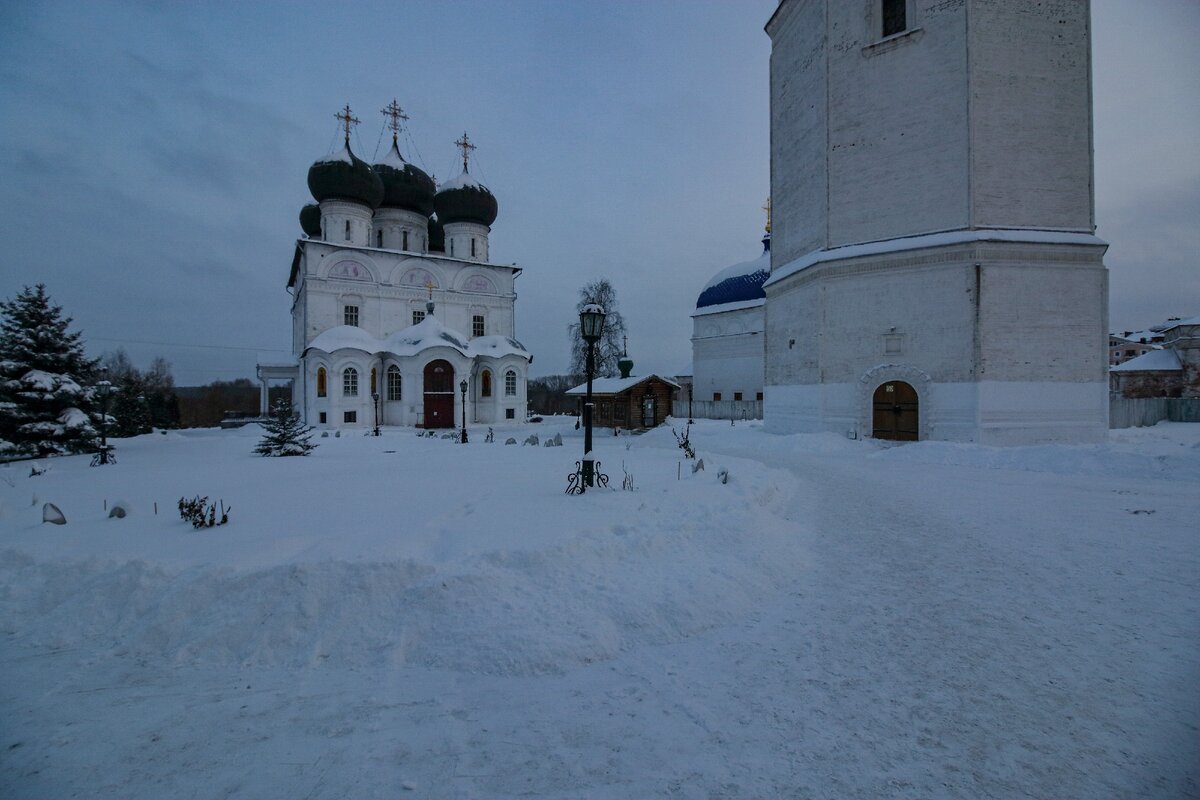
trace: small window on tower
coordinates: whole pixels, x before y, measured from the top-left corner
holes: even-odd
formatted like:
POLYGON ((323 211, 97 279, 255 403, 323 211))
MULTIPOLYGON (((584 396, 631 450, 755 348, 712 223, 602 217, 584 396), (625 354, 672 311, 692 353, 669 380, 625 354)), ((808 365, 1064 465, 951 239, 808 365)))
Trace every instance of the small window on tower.
POLYGON ((450 241, 450 255, 454 257, 454 240, 453 237, 450 241))
POLYGON ((402 232, 402 248, 400 249, 407 251, 409 248, 409 232, 406 230, 402 232))
POLYGON ((382 249, 383 245, 383 234, 381 229, 377 233, 377 247, 382 249))
POLYGON ((472 319, 472 337, 480 337, 485 335, 484 315, 474 315, 472 319))
POLYGON ((425 311, 418 310, 414 310, 412 314, 412 319, 413 325, 417 325, 425 319, 426 313, 425 311))
POLYGON ((348 241, 351 239, 351 224, 349 220, 345 220, 345 240, 348 241))
POLYGON ((905 31, 907 27, 906 20, 906 6, 907 0, 882 0, 882 36, 887 37, 905 31))
POLYGON ((359 308, 355 305, 346 305, 344 308, 344 324, 348 326, 358 326, 359 322, 359 308))
POLYGON ((471 256, 474 257, 476 256, 476 239, 472 236, 471 243, 471 256))

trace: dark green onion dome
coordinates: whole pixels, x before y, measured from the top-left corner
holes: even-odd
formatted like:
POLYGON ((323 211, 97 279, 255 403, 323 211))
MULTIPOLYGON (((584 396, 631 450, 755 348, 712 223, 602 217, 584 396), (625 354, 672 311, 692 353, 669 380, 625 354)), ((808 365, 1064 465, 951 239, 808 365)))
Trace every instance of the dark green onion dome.
POLYGON ((321 215, 319 206, 315 204, 306 204, 301 210, 299 216, 300 224, 305 234, 312 238, 319 238, 321 235, 321 215))
POLYGON ((391 148, 381 161, 373 166, 374 171, 380 176, 384 187, 384 196, 381 206, 411 211, 427 216, 433 213, 433 199, 436 189, 434 182, 427 174, 414 165, 405 161, 399 152, 395 139, 391 148))
POLYGON ((495 197, 486 187, 475 181, 465 169, 461 175, 442 185, 433 199, 438 218, 444 224, 459 222, 471 222, 491 226, 498 214, 498 205, 495 197))
POLYGON ((373 209, 378 207, 384 198, 384 187, 380 178, 370 166, 352 153, 348 143, 313 164, 308 171, 308 185, 311 193, 318 202, 326 200, 343 200, 363 204, 373 209))
POLYGON ((430 217, 428 224, 428 250, 431 252, 445 252, 445 237, 444 228, 441 222, 436 218, 430 217))

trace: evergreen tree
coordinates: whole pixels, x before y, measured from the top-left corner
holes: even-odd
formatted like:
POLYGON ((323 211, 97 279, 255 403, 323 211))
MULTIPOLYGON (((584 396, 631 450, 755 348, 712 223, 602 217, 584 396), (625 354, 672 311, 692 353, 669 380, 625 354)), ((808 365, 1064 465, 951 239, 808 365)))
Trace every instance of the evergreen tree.
POLYGON ((293 409, 290 400, 281 399, 274 402, 270 419, 261 423, 266 432, 253 452, 265 456, 305 456, 317 446, 309 441, 313 428, 304 425, 293 409))
POLYGON ((113 420, 108 434, 120 437, 126 437, 149 433, 153 427, 169 427, 178 425, 178 407, 169 362, 157 357, 149 370, 144 372, 138 370, 122 348, 104 355, 101 365, 106 377, 112 383, 112 394, 109 401, 109 412, 113 420))
MULTIPOLYGON (((606 277, 582 286, 576 312, 581 311, 584 306, 592 303, 599 304, 605 311, 606 315, 601 338, 595 345, 595 376, 615 376, 618 371, 617 363, 623 353, 626 330, 623 318, 619 311, 615 290, 606 277)), ((578 322, 574 322, 569 329, 572 351, 570 370, 573 375, 585 376, 587 345, 580 336, 578 322)))
POLYGON ((63 316, 61 307, 51 304, 42 283, 33 288, 27 287, 13 299, 0 302, 0 456, 48 455, 83 451, 94 447, 96 435, 92 383, 94 379, 96 362, 85 356, 80 333, 67 331, 72 319, 63 316))

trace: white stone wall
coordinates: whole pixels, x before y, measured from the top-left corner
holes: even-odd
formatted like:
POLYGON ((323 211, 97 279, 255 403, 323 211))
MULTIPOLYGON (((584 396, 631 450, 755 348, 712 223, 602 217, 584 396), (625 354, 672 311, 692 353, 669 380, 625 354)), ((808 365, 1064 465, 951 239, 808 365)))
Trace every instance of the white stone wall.
POLYGON ((448 223, 444 226, 446 254, 456 258, 481 262, 488 262, 488 239, 490 232, 490 227, 481 224, 465 222, 448 223))
POLYGON ((1093 187, 1090 3, 1085 0, 970 0, 970 74, 973 225, 984 227, 1027 227, 1091 232, 1094 228, 1093 187))
POLYGON ((758 393, 763 391, 763 376, 765 345, 763 307, 759 306, 715 313, 704 313, 706 309, 699 309, 694 316, 693 353, 693 384, 694 398, 698 400, 713 400, 714 391, 720 393, 723 401, 731 401, 739 391, 743 400, 755 400, 758 393))
POLYGON ((325 200, 320 203, 322 232, 322 240, 335 244, 364 247, 369 246, 373 223, 373 212, 368 206, 340 200, 325 200))
POLYGON ((373 232, 370 242, 373 247, 421 253, 427 251, 428 227, 428 218, 415 212, 399 209, 381 208, 375 211, 373 218, 373 232), (404 238, 407 232, 407 246, 404 238))
POLYGON ((825 430, 871 435, 870 398, 880 383, 903 379, 919 391, 921 437, 1002 444, 1097 440, 1107 428, 1106 323, 1107 273, 1102 264, 1104 247, 986 242, 876 255, 822 263, 767 288, 766 321, 767 351, 764 417, 772 430, 825 430))

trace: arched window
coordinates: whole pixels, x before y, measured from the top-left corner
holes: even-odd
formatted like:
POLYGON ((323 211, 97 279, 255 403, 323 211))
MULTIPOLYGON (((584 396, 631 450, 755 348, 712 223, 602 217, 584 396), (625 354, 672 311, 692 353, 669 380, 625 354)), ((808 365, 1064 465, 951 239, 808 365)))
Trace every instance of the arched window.
POLYGON ((373 396, 377 391, 377 381, 376 368, 372 367, 370 373, 370 391, 373 396))
POLYGON ((514 370, 508 370, 505 374, 505 396, 515 396, 517 392, 517 376, 514 370))
POLYGON ((481 396, 486 398, 492 396, 492 375, 490 370, 484 370, 481 375, 481 396))
POLYGON ((402 399, 402 392, 401 373, 397 366, 393 364, 388 367, 387 372, 387 399, 390 401, 398 401, 402 399))
POLYGON ((325 367, 319 367, 317 373, 317 397, 327 397, 327 375, 325 367))
POLYGON ((409 233, 406 229, 402 233, 402 250, 407 251, 409 248, 409 233))
POLYGON ((344 396, 358 396, 358 371, 354 368, 350 367, 343 370, 343 392, 344 396))

